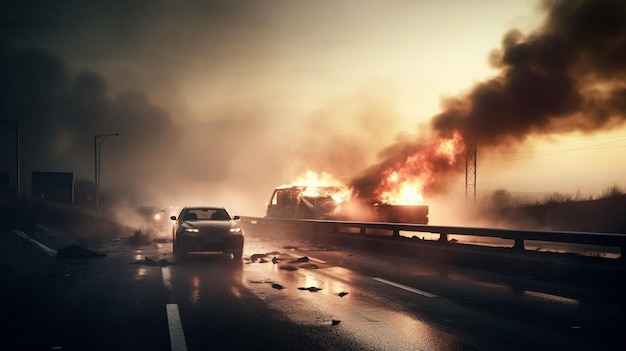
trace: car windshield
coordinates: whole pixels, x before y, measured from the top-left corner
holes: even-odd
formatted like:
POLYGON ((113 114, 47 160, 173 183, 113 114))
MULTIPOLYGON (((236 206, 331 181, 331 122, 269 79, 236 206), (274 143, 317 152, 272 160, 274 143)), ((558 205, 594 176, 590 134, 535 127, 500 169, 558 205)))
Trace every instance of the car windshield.
POLYGON ((182 216, 184 220, 211 220, 218 221, 231 220, 230 216, 225 209, 221 208, 190 208, 185 211, 182 216))

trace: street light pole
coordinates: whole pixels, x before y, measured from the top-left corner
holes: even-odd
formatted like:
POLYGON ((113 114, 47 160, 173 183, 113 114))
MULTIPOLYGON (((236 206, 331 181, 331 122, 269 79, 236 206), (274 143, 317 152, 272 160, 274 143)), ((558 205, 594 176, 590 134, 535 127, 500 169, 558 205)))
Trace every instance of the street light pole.
POLYGON ((119 133, 112 133, 108 134, 94 135, 94 174, 95 192, 96 210, 99 214, 101 210, 100 205, 100 187, 99 183, 100 179, 100 145, 110 136, 119 136, 119 133))

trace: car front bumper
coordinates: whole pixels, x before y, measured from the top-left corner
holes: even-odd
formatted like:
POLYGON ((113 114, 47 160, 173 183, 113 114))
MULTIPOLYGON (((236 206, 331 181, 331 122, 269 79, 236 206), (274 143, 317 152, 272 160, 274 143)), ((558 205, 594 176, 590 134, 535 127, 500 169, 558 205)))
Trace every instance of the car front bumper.
POLYGON ((243 250, 243 245, 244 239, 242 235, 235 235, 229 234, 221 235, 198 233, 191 234, 181 233, 176 237, 177 243, 176 241, 177 250, 184 253, 195 252, 216 252, 229 253, 243 250))

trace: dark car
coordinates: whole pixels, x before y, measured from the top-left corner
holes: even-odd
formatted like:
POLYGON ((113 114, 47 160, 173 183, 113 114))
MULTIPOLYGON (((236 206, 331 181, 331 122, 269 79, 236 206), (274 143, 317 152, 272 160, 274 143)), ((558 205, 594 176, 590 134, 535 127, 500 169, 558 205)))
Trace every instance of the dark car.
POLYGON ((243 252, 244 238, 244 234, 243 230, 239 224, 239 216, 231 217, 227 211, 222 207, 184 207, 178 217, 172 215, 171 219, 175 221, 172 232, 173 238, 173 250, 175 255, 179 257, 184 257, 191 253, 220 252, 229 256, 232 254, 235 259, 241 259, 243 252))

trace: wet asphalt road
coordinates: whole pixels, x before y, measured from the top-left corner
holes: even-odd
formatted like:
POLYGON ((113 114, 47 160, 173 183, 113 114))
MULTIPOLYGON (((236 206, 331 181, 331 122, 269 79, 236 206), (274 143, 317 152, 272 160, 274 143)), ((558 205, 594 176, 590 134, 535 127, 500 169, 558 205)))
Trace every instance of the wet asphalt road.
POLYGON ((247 232, 243 260, 236 261, 213 255, 199 256, 176 262, 171 255, 171 243, 133 247, 121 242, 113 242, 98 249, 108 257, 64 262, 65 273, 45 279, 35 287, 37 300, 12 319, 11 332, 2 337, 9 350, 419 350, 518 350, 541 349, 582 350, 616 350, 624 348, 624 309, 613 302, 598 300, 593 290, 548 284, 528 279, 516 279, 455 268, 429 265, 414 259, 385 256, 281 238, 263 233, 247 232), (168 261, 161 266, 144 258, 168 261))

